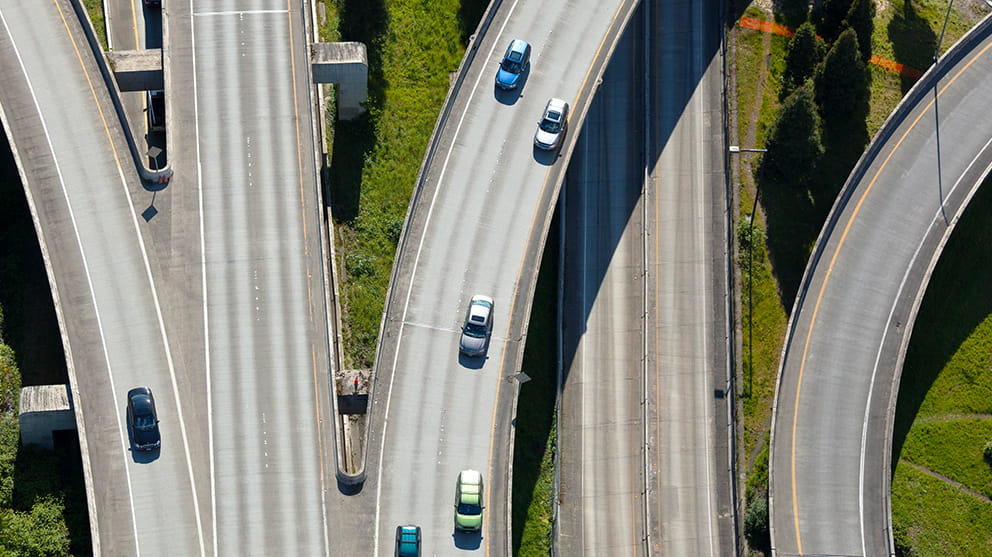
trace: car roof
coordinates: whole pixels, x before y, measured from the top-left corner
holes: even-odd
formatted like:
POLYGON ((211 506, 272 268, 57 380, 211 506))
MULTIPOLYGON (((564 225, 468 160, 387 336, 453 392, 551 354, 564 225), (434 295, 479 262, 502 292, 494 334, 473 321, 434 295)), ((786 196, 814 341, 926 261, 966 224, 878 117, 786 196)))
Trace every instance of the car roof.
POLYGON ((472 484, 481 484, 481 472, 474 470, 465 470, 460 473, 459 477, 460 481, 463 485, 472 484))
POLYGON ((507 51, 523 53, 529 45, 526 41, 519 39, 513 39, 507 51))
POLYGON ((567 108, 567 104, 564 100, 556 98, 551 98, 548 102, 546 109, 546 112, 554 110, 555 111, 562 112, 567 108))

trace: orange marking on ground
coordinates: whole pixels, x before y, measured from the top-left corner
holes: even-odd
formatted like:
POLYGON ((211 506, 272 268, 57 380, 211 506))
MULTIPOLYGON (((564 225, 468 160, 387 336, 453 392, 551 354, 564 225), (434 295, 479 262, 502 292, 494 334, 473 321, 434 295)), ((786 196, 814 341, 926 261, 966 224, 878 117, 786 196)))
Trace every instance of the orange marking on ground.
MULTIPOLYGON (((794 30, 788 27, 772 22, 760 20, 748 17, 741 17, 738 24, 742 27, 775 34, 787 37, 791 37, 795 34, 794 30)), ((923 75, 921 71, 897 62, 874 55, 869 59, 869 63, 888 69, 905 77, 913 79, 918 79, 923 75)))

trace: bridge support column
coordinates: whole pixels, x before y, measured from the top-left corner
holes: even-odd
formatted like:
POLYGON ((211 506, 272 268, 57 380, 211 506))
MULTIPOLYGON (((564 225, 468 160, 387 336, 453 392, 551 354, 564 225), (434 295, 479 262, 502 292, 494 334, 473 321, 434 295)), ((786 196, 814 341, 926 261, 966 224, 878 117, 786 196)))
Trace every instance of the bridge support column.
POLYGON ((54 449, 53 432, 59 430, 76 430, 75 417, 68 385, 45 385, 25 387, 21 389, 19 400, 19 420, 22 445, 38 445, 49 450, 54 449))
POLYGON ((350 120, 358 117, 366 111, 362 104, 367 100, 367 86, 368 64, 365 44, 357 42, 342 42, 338 43, 313 43, 311 50, 311 61, 313 80, 317 84, 338 83, 337 112, 339 119, 350 120))

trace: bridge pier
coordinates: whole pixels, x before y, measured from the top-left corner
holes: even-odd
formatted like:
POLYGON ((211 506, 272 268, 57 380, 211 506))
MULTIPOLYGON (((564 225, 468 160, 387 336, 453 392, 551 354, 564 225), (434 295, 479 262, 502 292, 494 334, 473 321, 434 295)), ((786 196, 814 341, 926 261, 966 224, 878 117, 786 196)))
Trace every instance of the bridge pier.
POLYGON ((50 450, 54 449, 53 432, 60 430, 76 430, 75 416, 68 385, 54 385, 32 386, 22 388, 19 397, 19 421, 22 445, 37 445, 50 450))

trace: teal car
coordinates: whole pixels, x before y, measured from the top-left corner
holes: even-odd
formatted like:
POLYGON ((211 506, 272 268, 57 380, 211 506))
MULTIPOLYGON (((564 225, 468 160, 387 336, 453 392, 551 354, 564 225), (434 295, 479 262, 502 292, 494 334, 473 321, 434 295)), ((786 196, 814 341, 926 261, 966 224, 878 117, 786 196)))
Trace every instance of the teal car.
POLYGON ((481 530, 484 505, 483 501, 484 487, 481 473, 474 470, 464 470, 459 474, 456 486, 454 527, 457 531, 476 532, 481 530))
POLYGON ((396 541, 394 557, 420 557, 421 553, 421 528, 418 526, 410 525, 408 526, 398 526, 396 529, 396 541))

